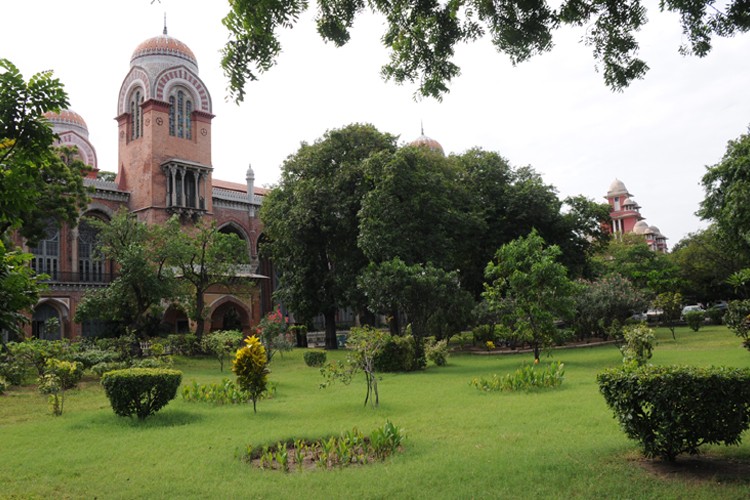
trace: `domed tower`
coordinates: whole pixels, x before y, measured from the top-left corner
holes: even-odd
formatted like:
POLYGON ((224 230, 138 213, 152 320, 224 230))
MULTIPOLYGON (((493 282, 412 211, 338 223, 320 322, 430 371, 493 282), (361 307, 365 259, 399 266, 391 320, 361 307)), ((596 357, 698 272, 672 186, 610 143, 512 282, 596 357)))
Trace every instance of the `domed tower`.
POLYGON ((162 222, 175 213, 186 219, 196 220, 199 216, 212 213, 211 198, 211 134, 212 106, 210 94, 198 75, 198 64, 192 50, 182 42, 168 35, 166 25, 163 34, 149 39, 139 44, 131 56, 130 69, 121 86, 118 102, 119 158, 118 184, 120 189, 131 192, 130 210, 139 212, 148 222, 162 222))
POLYGON ((422 127, 420 136, 408 144, 408 146, 419 147, 424 147, 441 155, 444 155, 444 151, 443 148, 439 142, 425 135, 422 127))
POLYGON ((71 110, 67 109, 59 112, 48 112, 43 115, 49 121, 54 133, 58 135, 58 139, 55 144, 57 146, 69 146, 77 148, 79 158, 87 165, 94 169, 89 173, 89 177, 96 178, 96 172, 98 172, 96 151, 89 140, 89 134, 87 124, 79 114, 71 110))
POLYGON ((633 232, 635 226, 637 222, 643 219, 640 213, 640 206, 635 202, 622 181, 615 179, 611 184, 605 197, 610 205, 610 212, 611 222, 610 229, 613 234, 621 234, 633 232))

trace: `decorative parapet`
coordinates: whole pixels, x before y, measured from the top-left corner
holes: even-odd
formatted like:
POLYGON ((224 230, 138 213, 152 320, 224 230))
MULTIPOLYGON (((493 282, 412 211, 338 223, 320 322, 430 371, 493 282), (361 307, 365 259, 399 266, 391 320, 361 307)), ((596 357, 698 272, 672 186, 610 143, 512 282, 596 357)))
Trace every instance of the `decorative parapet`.
POLYGON ((97 179, 84 178, 84 185, 86 186, 93 187, 95 191, 94 197, 101 199, 105 199, 113 201, 127 202, 131 193, 120 190, 116 182, 97 179))

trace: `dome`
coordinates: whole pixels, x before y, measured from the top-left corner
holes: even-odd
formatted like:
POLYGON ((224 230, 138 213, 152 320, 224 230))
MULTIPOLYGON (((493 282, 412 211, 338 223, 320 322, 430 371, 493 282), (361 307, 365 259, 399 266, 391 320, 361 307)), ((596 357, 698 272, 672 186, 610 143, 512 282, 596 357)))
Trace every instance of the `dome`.
POLYGON ((44 113, 44 117, 51 123, 53 130, 57 135, 65 131, 76 131, 84 137, 88 138, 88 130, 87 125, 83 118, 76 112, 68 109, 66 109, 59 112, 48 112, 44 113))
POLYGON ((607 196, 625 195, 629 195, 628 191, 623 182, 616 178, 611 184, 607 193, 607 196))
POLYGON ((649 227, 645 220, 641 220, 636 223, 633 228, 633 233, 641 235, 645 234, 649 229, 649 227))
POLYGON ((656 226, 650 226, 649 228, 649 232, 650 232, 657 236, 661 236, 661 233, 658 227, 656 226))
POLYGON ((444 156, 444 151, 442 147, 439 142, 433 139, 422 134, 416 139, 408 144, 409 146, 420 147, 425 147, 444 156))
POLYGON ((131 67, 136 66, 142 66, 146 67, 155 66, 162 68, 184 64, 197 73, 198 69, 197 60, 193 52, 187 45, 173 37, 168 36, 165 29, 164 34, 146 40, 139 45, 134 51, 131 57, 131 67))

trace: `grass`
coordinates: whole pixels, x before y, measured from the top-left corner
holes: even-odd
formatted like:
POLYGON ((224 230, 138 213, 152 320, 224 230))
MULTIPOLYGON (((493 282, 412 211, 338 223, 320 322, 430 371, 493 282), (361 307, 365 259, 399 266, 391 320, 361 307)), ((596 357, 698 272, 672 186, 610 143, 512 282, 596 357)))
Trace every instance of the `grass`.
MULTIPOLYGON (((259 401, 256 416, 250 405, 226 406, 184 402, 180 396, 159 413, 143 422, 114 416, 96 379, 67 394, 63 417, 50 416, 45 399, 32 386, 12 390, 0 399, 0 498, 270 498, 274 497, 337 498, 745 498, 750 497, 750 479, 726 481, 723 477, 700 481, 679 475, 658 477, 642 467, 636 445, 625 438, 598 392, 595 373, 622 361, 615 346, 553 351, 550 359, 565 362, 565 381, 558 390, 526 393, 483 393, 469 386, 472 377, 508 374, 532 359, 530 354, 495 356, 454 355, 447 366, 409 374, 384 374, 379 384, 382 405, 376 409, 362 407, 365 394, 364 379, 319 390, 319 370, 305 366, 300 349, 273 360, 271 377, 278 385, 275 399, 259 401), (389 419, 407 432, 404 451, 381 463, 332 471, 314 470, 290 474, 252 469, 237 458, 247 444, 259 445, 287 438, 315 438, 356 428, 367 434, 389 419)), ((668 364, 750 366, 750 355, 724 327, 707 327, 696 333, 680 327, 675 342, 668 330, 659 330, 653 363, 668 364)), ((177 368, 184 371, 183 382, 217 382, 232 373, 219 373, 218 362, 210 359, 177 359, 177 368)), ((706 447, 713 456, 750 462, 750 443, 734 447, 706 447)), ((328 352, 328 359, 341 359, 344 353, 328 352)))

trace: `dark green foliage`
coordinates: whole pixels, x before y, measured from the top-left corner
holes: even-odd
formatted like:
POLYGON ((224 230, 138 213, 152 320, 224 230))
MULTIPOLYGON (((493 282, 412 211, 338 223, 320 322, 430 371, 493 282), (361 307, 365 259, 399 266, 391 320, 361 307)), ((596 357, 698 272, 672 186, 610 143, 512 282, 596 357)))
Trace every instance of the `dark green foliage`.
POLYGON ((696 332, 700 329, 704 322, 705 317, 705 313, 702 311, 690 311, 685 314, 685 321, 692 331, 696 332))
POLYGON ((706 311, 706 315, 711 323, 715 325, 721 325, 723 320, 724 315, 726 311, 722 309, 715 307, 711 307, 706 311))
POLYGON ((61 360, 68 360, 73 354, 70 343, 68 340, 46 340, 31 338, 20 342, 8 342, 7 347, 10 354, 14 359, 27 367, 34 368, 39 376, 44 374, 48 360, 53 358, 61 360))
POLYGON ((280 282, 276 295, 303 323, 322 313, 325 319, 327 349, 337 349, 336 326, 336 310, 350 306, 356 309, 364 306, 364 299, 356 287, 356 277, 368 261, 357 244, 359 213, 365 193, 372 187, 365 175, 363 161, 377 152, 396 150, 395 136, 379 132, 373 125, 353 124, 340 129, 330 130, 313 144, 303 143, 297 152, 287 158, 282 167, 280 183, 265 198, 260 212, 264 225, 264 239, 259 252, 271 258, 280 274, 280 282))
MULTIPOLYGON (((453 62, 456 47, 479 40, 490 41, 498 52, 505 54, 514 65, 551 50, 554 45, 553 34, 560 28, 586 28, 581 33, 582 41, 591 48, 597 68, 601 68, 605 84, 614 90, 622 90, 634 80, 642 78, 649 68, 645 61, 637 57, 639 45, 636 35, 647 22, 646 7, 639 1, 568 0, 563 2, 540 0, 489 2, 478 0, 457 0, 449 2, 402 0, 319 0, 315 21, 320 37, 338 47, 345 45, 350 39, 357 15, 367 12, 382 18, 384 27, 380 40, 389 51, 389 62, 381 68, 382 77, 399 83, 418 82, 417 95, 439 98, 448 92, 451 81, 460 74, 460 68, 453 62)), ((245 84, 271 68, 282 50, 278 31, 294 26, 308 6, 305 0, 282 0, 271 2, 232 1, 230 12, 222 21, 229 31, 229 39, 223 51, 222 66, 230 82, 230 91, 237 101, 242 101, 245 94, 245 84)), ((686 1, 659 1, 658 10, 678 14, 685 41, 679 48, 680 53, 703 57, 711 51, 713 36, 727 37, 750 29, 746 3, 742 0, 732 0, 718 9, 708 0, 686 1)))
POLYGON ((724 321, 728 328, 743 340, 743 346, 750 351, 750 300, 735 301, 730 301, 724 318, 724 321))
POLYGON ((644 366, 636 369, 622 368, 609 369, 597 375, 600 390, 628 437, 639 442, 646 457, 660 457, 672 461, 681 453, 696 454, 702 444, 739 444, 742 432, 750 427, 750 369, 738 369, 723 367, 702 368, 679 366, 644 366))
POLYGON ((750 133, 741 134, 737 139, 728 142, 726 151, 720 162, 708 168, 702 179, 702 182, 706 195, 697 214, 704 219, 714 221, 722 237, 742 255, 747 255, 750 248, 750 133))
POLYGON ((528 236, 519 238, 501 247, 497 252, 494 260, 488 264, 485 273, 488 282, 485 286, 483 297, 493 309, 501 313, 501 321, 504 326, 519 335, 519 339, 532 345, 535 360, 539 360, 540 350, 554 344, 560 336, 558 321, 572 319, 575 311, 574 295, 578 286, 568 279, 565 267, 557 261, 561 251, 556 245, 548 246, 536 230, 532 230, 528 236))
POLYGON ((112 350, 106 350, 95 348, 86 349, 76 352, 71 356, 73 360, 81 363, 86 370, 102 363, 109 363, 117 361, 122 357, 120 353, 112 350))
POLYGON ((413 336, 390 336, 380 352, 375 357, 375 367, 377 372, 405 372, 417 370, 423 367, 417 363, 415 355, 415 340, 413 336))
POLYGON ((326 361, 327 356, 325 351, 310 350, 303 353, 304 360, 307 366, 312 367, 318 367, 322 366, 326 361))
POLYGON ((578 338, 582 339, 594 336, 604 338, 613 333, 618 336, 620 332, 616 332, 617 328, 612 328, 614 324, 621 325, 635 312, 642 311, 647 308, 648 302, 644 293, 638 289, 627 279, 616 273, 614 273, 592 281, 579 280, 580 287, 575 297, 576 313, 573 325, 578 338))
POLYGON ((176 370, 151 368, 131 368, 107 372, 102 376, 101 383, 116 415, 130 417, 134 415, 142 420, 155 413, 165 406, 175 397, 182 378, 182 372, 176 370))

